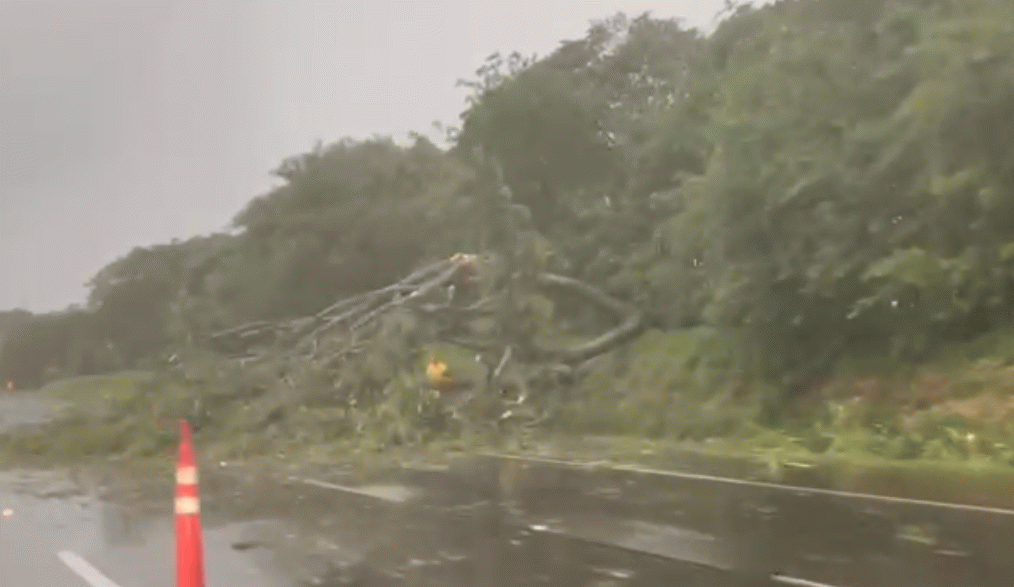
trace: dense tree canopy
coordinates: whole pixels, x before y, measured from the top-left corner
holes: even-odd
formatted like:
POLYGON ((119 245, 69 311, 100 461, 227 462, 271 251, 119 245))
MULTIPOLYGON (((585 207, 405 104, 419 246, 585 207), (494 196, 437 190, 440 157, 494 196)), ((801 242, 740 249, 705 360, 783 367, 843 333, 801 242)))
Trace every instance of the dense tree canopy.
POLYGON ((257 319, 283 319, 313 313, 338 298, 397 281, 422 264, 454 252, 537 245, 537 254, 518 255, 518 263, 539 264, 590 283, 644 310, 654 328, 673 330, 706 323, 745 331, 743 352, 760 357, 764 378, 785 383, 785 375, 825 370, 844 354, 882 353, 906 360, 924 356, 940 344, 1010 325, 1014 288, 1014 4, 987 0, 783 0, 767 6, 737 8, 711 35, 683 28, 677 21, 619 15, 592 24, 584 38, 562 42, 549 56, 494 55, 465 84, 472 92, 448 152, 420 137, 404 148, 387 139, 343 140, 285 160, 276 171, 279 187, 253 200, 234 219, 235 232, 135 250, 95 276, 87 310, 29 319, 12 328, 0 352, 0 376, 39 381, 50 366, 80 372, 133 366, 173 342, 198 340, 214 330, 257 319), (497 185, 509 186, 512 206, 497 205, 497 185), (509 207, 531 223, 505 222, 509 207))

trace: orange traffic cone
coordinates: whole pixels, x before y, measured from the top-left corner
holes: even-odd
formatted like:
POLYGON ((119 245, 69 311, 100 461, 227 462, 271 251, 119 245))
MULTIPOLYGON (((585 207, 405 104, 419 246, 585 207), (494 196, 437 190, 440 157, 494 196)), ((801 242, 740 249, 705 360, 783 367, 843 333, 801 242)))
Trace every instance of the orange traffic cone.
POLYGON ((190 427, 185 420, 180 420, 180 438, 179 455, 176 474, 175 516, 176 530, 177 587, 205 587, 202 529, 200 518, 200 504, 198 480, 190 427))

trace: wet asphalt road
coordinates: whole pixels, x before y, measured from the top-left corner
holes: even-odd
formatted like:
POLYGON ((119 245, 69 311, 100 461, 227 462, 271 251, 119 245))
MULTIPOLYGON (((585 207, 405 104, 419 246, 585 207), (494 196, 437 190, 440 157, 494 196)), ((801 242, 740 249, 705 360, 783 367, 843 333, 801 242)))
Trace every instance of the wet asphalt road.
POLYGON ((20 426, 27 426, 46 422, 61 411, 63 406, 55 402, 33 396, 31 392, 12 392, 0 391, 0 432, 20 426))
MULTIPOLYGON (((140 506, 129 506, 103 501, 77 487, 64 473, 5 472, 0 475, 0 508, 4 509, 0 523, 0 584, 23 587, 166 587, 174 584, 174 548, 171 510, 168 504, 161 512, 140 506)), ((295 583, 273 566, 271 554, 263 549, 237 550, 233 545, 250 539, 251 535, 263 531, 268 522, 245 521, 205 529, 205 544, 208 586, 248 585, 255 587, 284 587, 295 583)))
MULTIPOLYGON (((318 480, 273 480, 228 464, 204 463, 201 470, 201 493, 207 587, 413 586, 456 587, 653 587, 664 584, 685 587, 729 587, 725 574, 710 567, 675 562, 662 554, 681 544, 688 549, 708 540, 685 532, 677 537, 639 525, 605 520, 550 519, 540 512, 530 519, 510 512, 501 499, 462 479, 411 488, 402 484, 359 485, 353 490, 318 480)), ((91 472, 0 471, 0 587, 172 587, 175 583, 171 471, 140 486, 91 472)), ((46 421, 53 406, 27 393, 0 395, 0 431, 9 426, 46 421)))
MULTIPOLYGON (((143 500, 116 500, 100 496, 100 488, 83 482, 69 471, 0 471, 0 585, 16 587, 168 587, 175 584, 175 558, 170 480, 162 493, 143 500)), ((243 585, 254 587, 288 587, 297 584, 296 580, 278 567, 274 551, 266 548, 237 548, 263 536, 290 532, 281 521, 257 520, 248 516, 237 521, 223 519, 205 525, 205 556, 208 587, 243 585)), ((60 406, 21 392, 0 397, 0 430, 47 421, 60 406)))

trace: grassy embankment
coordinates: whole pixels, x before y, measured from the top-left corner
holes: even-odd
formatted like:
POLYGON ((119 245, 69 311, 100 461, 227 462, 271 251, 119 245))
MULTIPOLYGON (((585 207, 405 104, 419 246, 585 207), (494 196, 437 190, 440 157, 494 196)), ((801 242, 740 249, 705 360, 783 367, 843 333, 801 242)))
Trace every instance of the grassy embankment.
MULTIPOLYGON (((714 330, 701 329, 674 333, 648 332, 622 352, 604 358, 569 401, 563 425, 553 438, 512 447, 512 452, 561 454, 665 466, 675 451, 698 456, 751 476, 850 490, 985 504, 1014 504, 1014 333, 996 333, 964 345, 949 347, 924 364, 894 367, 879 359, 843 361, 829 378, 792 406, 778 424, 759 425, 761 398, 772 390, 748 382, 748 368, 736 359, 734 337, 714 330), (604 445, 562 441, 591 433, 611 438, 604 445)), ((0 447, 0 459, 9 462, 62 463, 114 458, 134 468, 169 470, 174 461, 176 420, 184 417, 194 422, 203 459, 300 466, 340 461, 380 464, 406 459, 438 460, 451 453, 487 447, 478 437, 452 440, 436 436, 416 442, 391 442, 392 432, 419 425, 418 415, 406 408, 420 402, 419 387, 409 374, 399 378, 390 399, 382 405, 358 411, 333 407, 307 407, 305 400, 287 401, 283 391, 261 393, 252 401, 242 390, 276 380, 269 373, 233 373, 195 387, 167 375, 123 374, 66 380, 51 384, 38 393, 76 406, 65 419, 5 440, 0 447)), ((296 377, 296 385, 313 383, 296 377)))

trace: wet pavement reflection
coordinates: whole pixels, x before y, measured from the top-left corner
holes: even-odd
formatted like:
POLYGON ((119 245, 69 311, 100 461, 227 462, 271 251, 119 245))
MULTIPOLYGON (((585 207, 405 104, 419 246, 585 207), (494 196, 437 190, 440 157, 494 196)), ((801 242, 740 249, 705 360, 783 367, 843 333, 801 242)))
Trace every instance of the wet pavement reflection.
MULTIPOLYGON (((121 587, 166 587, 174 582, 174 549, 171 510, 165 505, 160 511, 150 506, 123 504, 102 500, 92 491, 79 486, 66 473, 9 471, 0 473, 0 506, 5 514, 0 520, 0 583, 22 587, 102 587, 88 567, 121 587), (69 559, 84 561, 85 571, 76 563, 67 564, 69 559)), ((282 587, 296 584, 275 566, 262 550, 238 551, 232 545, 260 531, 258 520, 243 520, 206 528, 205 545, 210 564, 207 572, 209 585, 246 585, 268 587, 282 587)))
MULTIPOLYGON (((371 486, 354 493, 300 483, 273 486, 261 479, 212 474, 207 483, 204 518, 208 587, 244 584, 262 587, 364 585, 520 586, 525 585, 597 586, 677 584, 686 585, 715 584, 690 565, 677 570, 662 559, 566 537, 541 523, 506 522, 500 507, 488 501, 454 505, 407 495, 405 487, 371 486)), ((0 506, 9 514, 0 519, 0 578, 4 584, 25 587, 99 587, 66 561, 68 552, 98 572, 119 587, 164 587, 173 583, 174 547, 170 500, 154 499, 171 495, 171 485, 148 491, 144 498, 100 494, 100 488, 88 488, 65 472, 0 472, 0 506)))

